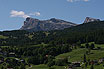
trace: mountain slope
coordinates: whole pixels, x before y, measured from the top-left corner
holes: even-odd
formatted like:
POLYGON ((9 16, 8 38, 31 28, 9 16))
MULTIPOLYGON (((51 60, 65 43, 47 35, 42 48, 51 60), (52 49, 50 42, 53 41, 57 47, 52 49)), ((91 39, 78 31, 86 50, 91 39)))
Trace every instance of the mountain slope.
POLYGON ((65 28, 69 28, 70 27, 78 25, 71 22, 69 22, 62 20, 53 18, 48 20, 41 20, 28 17, 29 18, 26 18, 25 22, 24 20, 24 25, 22 26, 20 30, 24 30, 37 31, 44 31, 57 30, 61 30, 65 28))
POLYGON ((95 22, 95 21, 98 22, 101 20, 99 19, 92 18, 90 17, 86 17, 85 21, 84 22, 84 23, 95 22))
POLYGON ((0 35, 8 37, 9 38, 4 39, 0 39, 0 45, 5 45, 3 46, 10 45, 28 45, 32 44, 31 45, 44 43, 47 44, 51 43, 56 45, 59 44, 66 44, 64 43, 70 44, 74 44, 78 42, 79 40, 81 43, 90 42, 94 42, 99 44, 103 44, 104 42, 104 21, 100 21, 98 22, 94 22, 86 23, 79 25, 64 29, 65 30, 59 30, 45 31, 29 32, 23 30, 11 31, 6 31, 0 32, 0 35), (7 43, 4 43, 5 42, 7 43))

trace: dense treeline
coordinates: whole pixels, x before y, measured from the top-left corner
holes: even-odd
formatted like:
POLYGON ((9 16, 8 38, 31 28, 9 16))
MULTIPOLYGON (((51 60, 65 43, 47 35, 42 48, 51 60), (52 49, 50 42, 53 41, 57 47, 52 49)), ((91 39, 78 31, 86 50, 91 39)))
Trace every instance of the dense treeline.
POLYGON ((48 45, 41 44, 38 46, 29 46, 19 47, 11 46, 13 47, 10 46, 2 48, 1 47, 0 49, 2 49, 3 53, 4 51, 8 53, 7 54, 5 57, 9 57, 9 53, 13 52, 14 54, 15 52, 15 57, 18 58, 25 58, 23 57, 28 58, 27 62, 33 64, 37 65, 40 64, 44 64, 48 63, 49 58, 50 59, 53 60, 55 56, 56 56, 63 53, 70 52, 72 51, 72 49, 71 45, 56 46, 52 44, 48 45), (53 58, 50 58, 51 57, 53 58))
POLYGON ((3 35, 9 37, 6 39, 0 39, 0 45, 7 45, 11 46, 12 44, 12 46, 16 45, 20 46, 27 45, 31 45, 43 43, 47 44, 52 43, 55 45, 70 44, 75 44, 80 41, 81 43, 92 42, 92 41, 98 44, 103 44, 104 42, 104 38, 103 40, 104 36, 103 37, 104 33, 104 21, 100 21, 102 22, 95 22, 83 24, 73 27, 62 30, 56 31, 58 30, 52 31, 46 31, 42 32, 44 31, 34 32, 29 32, 20 30, 10 31, 6 31, 0 32, 0 35, 3 35), (31 35, 31 39, 30 37, 31 35))
POLYGON ((46 46, 47 47, 42 47, 33 49, 32 47, 30 50, 30 48, 26 50, 29 50, 29 52, 25 51, 26 53, 25 52, 24 56, 31 56, 28 60, 28 62, 36 65, 37 64, 43 64, 44 63, 45 64, 49 62, 48 60, 53 60, 55 56, 59 55, 60 54, 72 51, 71 46, 67 45, 63 46, 53 46, 49 45, 48 47, 46 46), (51 58, 50 59, 50 57, 51 57, 51 58))

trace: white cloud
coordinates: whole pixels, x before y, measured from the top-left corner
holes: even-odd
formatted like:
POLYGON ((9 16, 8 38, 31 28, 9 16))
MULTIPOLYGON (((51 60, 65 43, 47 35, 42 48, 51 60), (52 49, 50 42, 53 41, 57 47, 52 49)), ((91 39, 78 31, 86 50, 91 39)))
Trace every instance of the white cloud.
POLYGON ((19 17, 26 18, 32 16, 40 16, 40 12, 36 12, 27 14, 26 15, 24 11, 19 11, 13 10, 9 13, 11 14, 10 17, 19 17))
POLYGON ((85 0, 83 1, 88 2, 90 0, 85 0))
POLYGON ((66 0, 69 2, 77 2, 81 1, 88 2, 90 0, 66 0))
POLYGON ((73 0, 66 0, 69 2, 73 2, 73 0))
POLYGON ((31 17, 29 15, 25 14, 26 13, 22 11, 18 11, 12 10, 10 14, 11 14, 11 17, 20 17, 24 18, 31 17))
POLYGON ((28 15, 40 16, 40 12, 33 12, 35 13, 31 13, 28 15))

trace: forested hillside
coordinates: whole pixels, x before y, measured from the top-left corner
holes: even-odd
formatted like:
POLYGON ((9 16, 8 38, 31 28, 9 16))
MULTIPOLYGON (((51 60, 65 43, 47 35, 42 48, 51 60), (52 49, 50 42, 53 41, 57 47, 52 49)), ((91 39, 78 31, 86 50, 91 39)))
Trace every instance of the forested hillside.
MULTIPOLYGON (((86 23, 73 27, 68 28, 63 30, 43 31, 34 32, 30 32, 22 30, 5 31, 1 32, 0 33, 0 50, 1 58, 3 59, 1 63, 1 67, 0 68, 11 68, 9 67, 16 69, 26 69, 24 68, 29 67, 31 68, 31 64, 33 64, 32 66, 42 64, 48 65, 46 66, 50 67, 55 65, 56 66, 68 66, 71 62, 72 64, 72 60, 78 61, 81 60, 81 62, 82 66, 79 68, 83 67, 84 64, 87 64, 89 61, 89 65, 87 66, 91 66, 90 61, 91 63, 90 59, 95 61, 96 60, 100 60, 98 59, 103 58, 103 55, 101 55, 104 51, 103 49, 104 47, 103 45, 98 45, 100 44, 104 44, 104 21, 99 21, 101 22, 94 22, 86 23), (76 55, 71 55, 71 53, 76 53, 76 55), (70 55, 72 57, 74 57, 69 59, 70 55), (88 58, 86 60, 86 56, 90 58, 88 58), (83 57, 84 55, 84 60, 83 60, 82 56, 83 57), (100 56, 97 55, 100 54, 100 56), (78 55, 77 57, 75 56, 78 55), (96 57, 93 56, 95 55, 96 57), (65 53, 67 54, 64 54, 65 53), (77 54, 78 53, 80 54, 77 54), (61 54, 63 55, 60 55, 61 54), (60 57, 61 56, 63 57, 60 57), (66 58, 63 58, 64 57, 66 58), (91 58, 92 57, 94 58, 91 58)), ((99 65, 102 66, 102 64, 99 65)), ((95 66, 98 67, 100 66, 95 66)), ((85 65, 84 67, 86 67, 85 65)))
POLYGON ((92 42, 92 41, 96 43, 100 44, 104 43, 103 34, 104 36, 104 21, 100 21, 102 22, 94 22, 83 24, 73 27, 62 30, 47 31, 31 32, 19 30, 10 31, 6 31, 0 32, 0 36, 1 35, 9 38, 2 39, 4 38, 0 38, 0 45, 31 45, 43 43, 47 44, 48 43, 54 43, 55 45, 62 44, 74 44, 78 42, 84 43, 87 42, 92 42))

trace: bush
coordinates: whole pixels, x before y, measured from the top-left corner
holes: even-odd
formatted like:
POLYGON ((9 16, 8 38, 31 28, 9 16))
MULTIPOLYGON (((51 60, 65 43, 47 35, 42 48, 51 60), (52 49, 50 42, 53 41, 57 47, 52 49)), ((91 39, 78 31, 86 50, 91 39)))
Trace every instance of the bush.
POLYGON ((89 48, 89 44, 87 42, 85 45, 86 48, 89 48))
POLYGON ((36 57, 31 57, 28 59, 28 63, 36 65, 40 64, 39 59, 36 57))
POLYGON ((56 64, 55 63, 54 61, 50 61, 47 63, 48 67, 50 67, 56 64))
POLYGON ((80 46, 80 48, 86 48, 84 46, 80 46))
POLYGON ((95 47, 96 46, 92 43, 90 47, 90 49, 94 49, 95 47))

